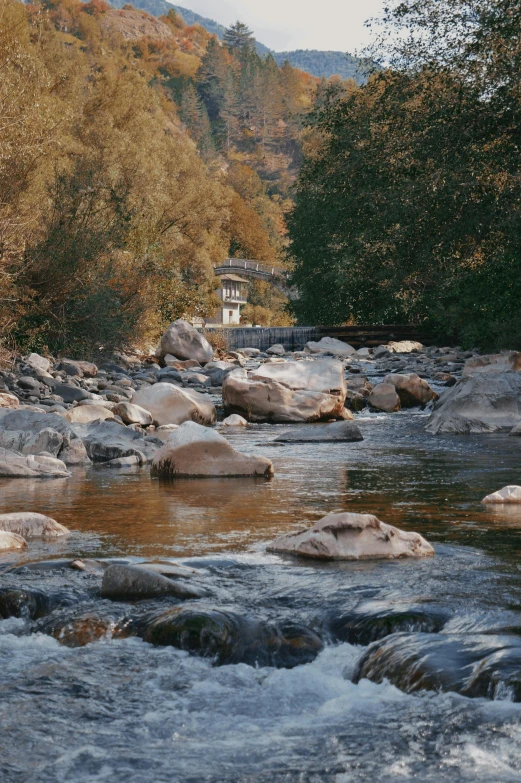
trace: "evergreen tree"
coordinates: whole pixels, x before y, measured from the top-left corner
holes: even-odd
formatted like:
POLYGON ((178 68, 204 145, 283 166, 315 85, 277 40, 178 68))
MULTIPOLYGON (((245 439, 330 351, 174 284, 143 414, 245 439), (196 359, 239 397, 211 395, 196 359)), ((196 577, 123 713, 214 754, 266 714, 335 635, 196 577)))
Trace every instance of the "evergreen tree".
POLYGON ((225 45, 233 52, 241 54, 252 51, 255 46, 255 40, 252 32, 246 25, 239 21, 238 21, 225 31, 223 38, 225 45))
POLYGON ((181 99, 180 112, 180 116, 204 157, 207 158, 212 157, 215 150, 213 142, 210 123, 207 111, 205 106, 198 94, 194 85, 191 81, 183 91, 181 99))

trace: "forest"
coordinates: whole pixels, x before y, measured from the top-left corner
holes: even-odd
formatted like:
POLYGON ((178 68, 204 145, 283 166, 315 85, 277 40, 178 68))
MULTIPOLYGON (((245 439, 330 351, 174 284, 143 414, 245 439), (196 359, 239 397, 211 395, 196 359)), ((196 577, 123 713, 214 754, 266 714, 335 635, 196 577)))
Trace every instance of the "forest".
POLYGON ((290 219, 291 254, 295 264, 294 280, 300 291, 295 312, 302 323, 411 323, 429 330, 450 343, 487 347, 518 347, 521 343, 521 194, 519 170, 521 99, 519 80, 521 54, 521 4, 513 0, 407 0, 389 5, 370 54, 387 67, 373 74, 364 87, 339 91, 335 86, 309 116, 304 161, 295 194, 295 206, 290 219))
MULTIPOLYGON (((4 0, 1 7, 0 157, 0 319, 4 345, 69 352, 117 345, 149 343, 174 319, 183 315, 210 317, 218 306, 213 265, 232 255, 281 265, 286 257, 286 214, 290 206, 289 193, 300 163, 301 118, 311 107, 317 81, 286 64, 279 68, 271 57, 260 60, 250 31, 240 23, 230 30, 224 46, 200 26, 189 27, 173 10, 159 20, 133 8, 113 9, 100 0, 45 0, 24 5, 14 0, 4 0)), ((252 285, 245 317, 260 323, 292 323, 283 296, 260 282, 252 285)))

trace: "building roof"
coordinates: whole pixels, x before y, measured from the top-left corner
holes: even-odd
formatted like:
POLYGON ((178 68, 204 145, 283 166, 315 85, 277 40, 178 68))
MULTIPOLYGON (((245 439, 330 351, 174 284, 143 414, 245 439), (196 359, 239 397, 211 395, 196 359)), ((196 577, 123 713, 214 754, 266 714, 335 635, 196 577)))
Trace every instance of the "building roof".
POLYGON ((218 277, 222 280, 227 280, 241 282, 246 283, 250 282, 248 280, 244 278, 234 274, 224 274, 226 275, 221 275, 218 277))

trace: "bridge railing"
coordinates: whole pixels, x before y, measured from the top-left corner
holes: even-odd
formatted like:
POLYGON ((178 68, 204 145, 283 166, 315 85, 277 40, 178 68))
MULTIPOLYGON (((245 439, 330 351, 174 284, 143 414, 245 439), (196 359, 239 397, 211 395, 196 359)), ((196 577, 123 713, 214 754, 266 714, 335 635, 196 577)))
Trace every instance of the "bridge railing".
POLYGON ((287 277, 288 273, 285 271, 275 267, 271 267, 252 260, 230 258, 220 264, 214 264, 214 270, 218 270, 228 268, 243 269, 246 271, 258 272, 275 277, 287 277))

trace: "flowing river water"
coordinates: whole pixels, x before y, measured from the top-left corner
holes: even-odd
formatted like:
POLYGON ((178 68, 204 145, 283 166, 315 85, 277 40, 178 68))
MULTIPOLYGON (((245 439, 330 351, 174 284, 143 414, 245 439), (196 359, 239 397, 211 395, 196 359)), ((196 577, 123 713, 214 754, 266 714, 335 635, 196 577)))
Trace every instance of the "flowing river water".
MULTIPOLYGON (((226 434, 235 447, 271 458, 276 472, 272 481, 243 479, 157 481, 145 469, 123 472, 102 467, 76 470, 68 481, 1 480, 1 511, 33 510, 50 515, 74 531, 71 536, 52 543, 32 542, 23 554, 2 556, 0 582, 52 589, 82 590, 93 576, 65 569, 8 571, 11 566, 42 560, 82 557, 186 562, 211 574, 220 603, 269 621, 291 620, 319 629, 327 618, 362 604, 430 603, 443 606, 450 616, 444 632, 521 634, 521 510, 495 512, 479 503, 483 496, 505 485, 520 483, 519 440, 502 435, 433 437, 424 433, 425 414, 357 415, 365 441, 357 443, 289 444, 282 447, 270 444, 283 426, 255 425, 226 434), (265 553, 265 544, 282 533, 313 522, 331 511, 374 512, 381 520, 422 534, 435 546, 435 557, 418 560, 324 563, 283 558, 265 553)), ((4 783, 74 782, 187 783, 305 783, 521 781, 521 705, 513 702, 510 690, 498 691, 492 700, 433 690, 406 693, 388 682, 350 681, 365 647, 330 640, 314 661, 286 670, 240 664, 221 665, 170 647, 155 647, 137 638, 100 640, 82 647, 68 648, 44 633, 28 633, 28 619, 12 618, 0 622, 0 780, 4 783)))

